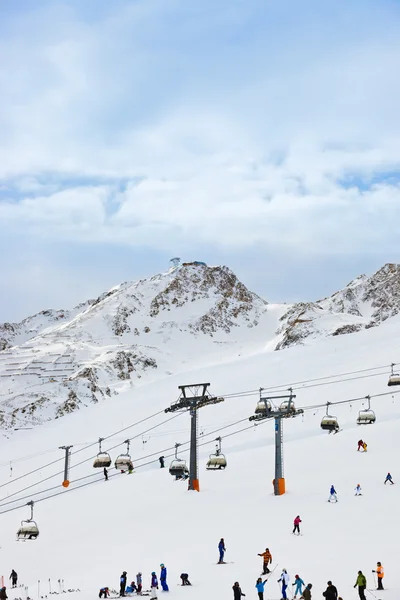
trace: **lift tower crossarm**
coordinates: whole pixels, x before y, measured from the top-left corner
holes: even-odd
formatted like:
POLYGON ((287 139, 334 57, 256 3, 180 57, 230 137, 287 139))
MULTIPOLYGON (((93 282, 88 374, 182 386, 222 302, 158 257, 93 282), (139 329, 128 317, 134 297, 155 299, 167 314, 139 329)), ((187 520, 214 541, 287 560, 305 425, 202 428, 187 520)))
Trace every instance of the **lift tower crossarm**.
POLYGON ((165 413, 180 411, 189 411, 191 418, 190 458, 189 479, 189 483, 188 490, 200 491, 198 475, 197 450, 197 410, 206 406, 222 402, 225 398, 212 396, 208 392, 209 383, 201 383, 199 384, 194 384, 178 386, 178 389, 181 391, 180 398, 169 407, 165 409, 165 413))

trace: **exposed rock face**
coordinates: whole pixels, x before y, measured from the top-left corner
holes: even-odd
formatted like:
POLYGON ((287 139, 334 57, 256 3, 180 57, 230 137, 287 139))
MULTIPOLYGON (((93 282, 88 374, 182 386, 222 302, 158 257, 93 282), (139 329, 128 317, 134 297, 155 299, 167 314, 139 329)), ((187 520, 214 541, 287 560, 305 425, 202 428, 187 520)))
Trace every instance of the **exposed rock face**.
POLYGON ((387 319, 396 315, 400 312, 400 265, 392 264, 387 264, 371 276, 361 275, 351 282, 343 289, 326 298, 315 303, 299 303, 292 306, 281 318, 282 325, 277 332, 282 338, 276 346, 277 350, 303 343, 305 338, 330 335, 334 336, 356 332, 374 327, 387 319), (336 316, 336 320, 331 319, 336 316))
POLYGON ((124 283, 70 310, 47 310, 25 319, 20 323, 5 323, 0 326, 0 395, 3 410, 0 415, 4 427, 23 421, 35 422, 58 417, 111 396, 122 385, 139 383, 141 379, 170 374, 175 364, 188 362, 187 347, 194 347, 200 337, 205 340, 205 347, 215 351, 213 338, 218 335, 220 344, 233 331, 257 326, 260 318, 267 310, 267 302, 249 291, 227 267, 211 267, 198 263, 189 263, 146 280, 124 283), (160 359, 164 370, 160 373, 160 359))

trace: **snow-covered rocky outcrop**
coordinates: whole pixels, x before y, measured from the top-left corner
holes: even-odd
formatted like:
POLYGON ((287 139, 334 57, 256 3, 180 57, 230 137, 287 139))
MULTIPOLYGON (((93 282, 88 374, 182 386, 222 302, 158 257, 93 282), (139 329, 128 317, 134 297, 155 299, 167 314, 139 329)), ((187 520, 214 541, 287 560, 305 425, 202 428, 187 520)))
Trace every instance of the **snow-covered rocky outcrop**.
POLYGON ((276 332, 281 338, 275 349, 281 349, 303 343, 306 338, 310 339, 329 335, 333 336, 357 332, 364 328, 375 327, 387 319, 396 315, 400 312, 400 265, 394 264, 387 264, 370 277, 362 275, 353 280, 343 289, 324 299, 314 302, 293 304, 281 318, 281 325, 276 332))
MULTIPOLYGON (((259 347, 264 345, 264 328, 257 327, 268 318, 267 302, 248 290, 227 267, 188 264, 177 267, 148 279, 125 283, 115 287, 94 300, 90 300, 71 310, 47 310, 15 324, 3 323, 0 328, 0 424, 4 427, 14 426, 23 420, 35 423, 61 416, 89 403, 111 396, 128 385, 138 385, 140 381, 158 378, 202 364, 211 364, 241 354, 257 336, 252 335, 252 330, 259 329, 259 347)), ((275 330, 277 319, 274 315, 271 329, 275 330)))

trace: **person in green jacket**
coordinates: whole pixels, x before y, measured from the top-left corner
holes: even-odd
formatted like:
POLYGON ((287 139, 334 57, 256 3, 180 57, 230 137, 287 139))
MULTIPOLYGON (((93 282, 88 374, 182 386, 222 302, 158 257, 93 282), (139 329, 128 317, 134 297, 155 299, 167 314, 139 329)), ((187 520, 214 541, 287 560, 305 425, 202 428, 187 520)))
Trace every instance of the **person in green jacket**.
POLYGON ((358 589, 360 600, 366 600, 365 595, 365 590, 367 585, 366 578, 363 574, 362 571, 358 571, 358 574, 356 582, 354 586, 355 589, 358 585, 358 589))

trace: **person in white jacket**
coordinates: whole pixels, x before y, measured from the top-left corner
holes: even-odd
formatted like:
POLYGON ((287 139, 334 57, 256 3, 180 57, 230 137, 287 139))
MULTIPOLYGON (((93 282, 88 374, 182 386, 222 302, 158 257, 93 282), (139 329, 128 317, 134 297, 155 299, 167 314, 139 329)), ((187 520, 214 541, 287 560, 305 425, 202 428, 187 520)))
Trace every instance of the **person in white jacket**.
POLYGON ((282 600, 286 600, 287 598, 286 590, 290 581, 290 578, 288 574, 286 569, 283 569, 279 581, 278 579, 278 583, 281 582, 282 584, 282 600))
POLYGON ((360 484, 357 484, 357 485, 355 489, 355 496, 358 496, 362 495, 362 490, 360 484))

